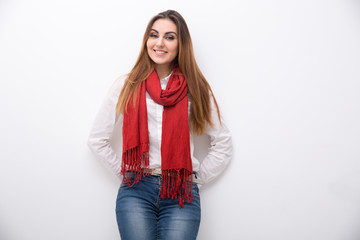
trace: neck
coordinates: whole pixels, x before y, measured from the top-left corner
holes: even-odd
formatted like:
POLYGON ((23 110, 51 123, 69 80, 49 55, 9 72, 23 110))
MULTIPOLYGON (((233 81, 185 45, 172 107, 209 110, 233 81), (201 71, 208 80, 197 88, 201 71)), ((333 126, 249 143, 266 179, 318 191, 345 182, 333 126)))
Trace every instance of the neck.
POLYGON ((170 65, 155 65, 155 69, 159 77, 159 79, 162 79, 166 77, 171 73, 173 66, 173 64, 168 64, 170 65))

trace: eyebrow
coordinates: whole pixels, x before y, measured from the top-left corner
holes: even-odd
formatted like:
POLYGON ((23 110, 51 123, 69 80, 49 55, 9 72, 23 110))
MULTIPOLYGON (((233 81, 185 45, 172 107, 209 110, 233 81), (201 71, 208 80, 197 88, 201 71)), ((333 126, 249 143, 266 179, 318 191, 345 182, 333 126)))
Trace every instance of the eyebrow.
MULTIPOLYGON (((172 33, 176 35, 177 35, 177 33, 172 31, 168 31, 170 32, 166 32, 165 34, 169 34, 172 33)), ((150 30, 152 31, 156 31, 154 32, 159 33, 157 30, 153 29, 150 30)))

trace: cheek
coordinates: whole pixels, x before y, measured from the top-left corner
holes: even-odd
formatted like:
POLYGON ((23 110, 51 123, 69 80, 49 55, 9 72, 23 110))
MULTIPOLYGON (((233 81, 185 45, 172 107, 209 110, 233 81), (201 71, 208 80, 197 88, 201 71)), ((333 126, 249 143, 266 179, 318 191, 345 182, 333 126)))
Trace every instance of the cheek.
POLYGON ((173 53, 176 55, 178 52, 178 44, 176 43, 174 44, 173 44, 171 48, 173 53))
POLYGON ((146 44, 148 54, 150 54, 152 52, 152 48, 151 41, 148 40, 146 44))
POLYGON ((149 38, 147 41, 146 46, 147 44, 147 48, 153 48, 156 43, 156 40, 149 38))

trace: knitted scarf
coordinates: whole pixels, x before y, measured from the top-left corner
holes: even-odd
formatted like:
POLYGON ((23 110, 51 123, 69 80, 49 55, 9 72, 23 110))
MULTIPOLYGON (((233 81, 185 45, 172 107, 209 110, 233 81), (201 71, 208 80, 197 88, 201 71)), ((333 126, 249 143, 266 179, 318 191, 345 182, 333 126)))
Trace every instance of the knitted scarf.
POLYGON ((178 199, 179 203, 179 207, 184 207, 185 199, 189 202, 193 200, 192 191, 192 164, 190 150, 190 139, 188 113, 188 88, 185 79, 180 70, 176 65, 165 90, 161 89, 160 81, 155 69, 146 80, 142 82, 135 105, 134 106, 131 98, 127 108, 124 112, 123 125, 123 150, 121 172, 123 176, 123 182, 129 185, 138 183, 141 178, 149 174, 149 139, 146 100, 146 91, 156 103, 163 105, 161 151, 161 198, 167 198, 178 199), (131 175, 136 175, 132 183, 131 175), (133 174, 125 174, 129 172, 133 174))

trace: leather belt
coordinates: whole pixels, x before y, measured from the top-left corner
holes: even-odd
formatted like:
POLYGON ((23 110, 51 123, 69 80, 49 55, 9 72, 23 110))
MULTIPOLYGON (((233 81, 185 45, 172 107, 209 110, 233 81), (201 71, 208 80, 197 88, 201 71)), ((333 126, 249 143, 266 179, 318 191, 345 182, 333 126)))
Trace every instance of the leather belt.
MULTIPOLYGON (((152 168, 148 169, 149 174, 155 176, 161 176, 161 168, 152 168)), ((200 183, 197 178, 196 173, 197 172, 193 172, 192 177, 193 175, 193 182, 200 183)))

